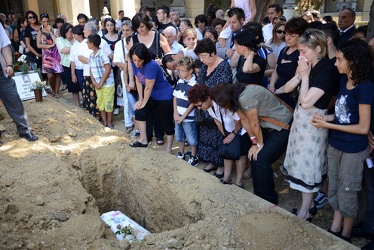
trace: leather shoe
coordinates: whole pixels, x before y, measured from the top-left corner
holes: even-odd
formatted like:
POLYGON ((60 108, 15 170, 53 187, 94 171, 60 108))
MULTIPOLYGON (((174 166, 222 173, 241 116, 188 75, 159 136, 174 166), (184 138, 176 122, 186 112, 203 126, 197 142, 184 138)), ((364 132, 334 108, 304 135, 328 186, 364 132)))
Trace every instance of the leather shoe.
POLYGON ((32 132, 28 132, 30 133, 20 134, 19 133, 19 137, 24 138, 29 141, 34 141, 38 140, 38 137, 33 134, 32 132))
POLYGON ((364 224, 360 224, 354 227, 353 226, 350 236, 353 237, 360 237, 368 239, 373 239, 374 237, 374 233, 367 231, 363 225, 364 224))

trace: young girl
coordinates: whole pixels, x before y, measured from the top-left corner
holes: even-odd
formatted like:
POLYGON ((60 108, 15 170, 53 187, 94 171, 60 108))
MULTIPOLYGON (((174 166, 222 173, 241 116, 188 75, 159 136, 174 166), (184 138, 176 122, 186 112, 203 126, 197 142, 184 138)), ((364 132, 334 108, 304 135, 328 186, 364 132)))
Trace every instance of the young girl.
POLYGON ((276 56, 277 61, 281 50, 286 46, 285 37, 286 31, 285 33, 285 28, 286 22, 282 21, 279 21, 274 25, 272 33, 272 38, 270 38, 267 42, 266 40, 266 44, 270 46, 275 54, 276 56))
POLYGON ((340 87, 335 105, 335 114, 331 115, 327 115, 315 114, 311 122, 314 127, 321 128, 327 128, 332 130, 328 151, 329 202, 334 209, 334 216, 329 232, 341 238, 350 242, 350 236, 355 217, 358 209, 358 199, 357 192, 361 190, 361 185, 363 169, 363 164, 368 155, 368 140, 367 136, 370 124, 371 106, 374 98, 373 97, 374 90, 372 82, 369 80, 373 71, 373 55, 368 45, 363 41, 359 39, 352 39, 341 44, 338 48, 336 54, 336 61, 335 65, 338 69, 340 74, 345 74, 341 80, 340 87))
POLYGON ((52 91, 52 95, 56 98, 60 98, 60 90, 61 78, 60 74, 63 72, 63 68, 61 64, 61 57, 58 51, 58 49, 55 43, 56 38, 54 34, 53 35, 53 30, 50 24, 50 20, 48 14, 44 13, 40 15, 42 24, 42 28, 38 31, 37 36, 37 47, 42 50, 42 73, 46 73, 48 78, 48 82, 51 87, 52 91))

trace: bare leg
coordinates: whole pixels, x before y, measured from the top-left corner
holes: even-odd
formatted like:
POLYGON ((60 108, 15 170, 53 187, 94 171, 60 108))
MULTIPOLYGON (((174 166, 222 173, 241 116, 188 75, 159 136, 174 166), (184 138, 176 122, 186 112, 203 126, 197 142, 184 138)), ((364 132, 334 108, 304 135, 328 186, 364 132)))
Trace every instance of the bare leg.
POLYGON ((178 142, 179 151, 183 156, 184 152, 185 144, 184 142, 178 142))
POLYGON ((354 217, 344 217, 343 220, 343 229, 341 235, 345 237, 348 237, 349 238, 351 233, 354 221, 354 217))
POLYGON ((58 97, 60 96, 60 89, 61 81, 61 77, 59 73, 55 74, 54 75, 55 87, 54 92, 57 98, 58 97))
POLYGON ((80 107, 80 100, 79 93, 77 92, 72 92, 73 99, 76 106, 80 107))
POLYGON ((240 159, 236 161, 236 168, 237 174, 236 181, 236 185, 241 186, 243 185, 244 173, 246 169, 247 161, 247 157, 245 154, 243 157, 242 155, 240 159))
POLYGON ((309 214, 309 210, 313 201, 314 195, 314 193, 308 193, 302 192, 302 204, 300 209, 298 213, 298 217, 302 218, 303 219, 307 219, 307 218, 309 214))
POLYGON ((224 167, 218 167, 216 171, 216 174, 221 175, 224 171, 224 167))
POLYGON ((103 126, 106 127, 108 126, 107 118, 106 113, 105 111, 100 111, 102 122, 103 126))
POLYGON ((334 210, 333 222, 332 223, 330 230, 333 232, 340 232, 342 224, 342 222, 343 218, 341 214, 338 210, 334 210))
POLYGON ((113 112, 105 112, 107 117, 107 122, 108 126, 113 126, 113 112))
POLYGON ((197 146, 191 146, 191 156, 192 156, 196 157, 197 151, 197 146))
POLYGON ((47 74, 48 82, 51 88, 52 94, 54 95, 56 94, 55 89, 55 85, 54 74, 48 73, 47 74))
POLYGON ((233 160, 224 159, 224 175, 223 179, 224 181, 229 182, 231 179, 232 168, 233 164, 233 160))
POLYGON ((148 144, 146 132, 146 121, 137 121, 137 125, 140 133, 140 136, 138 141, 143 144, 148 144))
POLYGON ((174 138, 174 135, 167 135, 166 138, 166 147, 165 151, 168 153, 171 153, 172 151, 172 146, 174 138))

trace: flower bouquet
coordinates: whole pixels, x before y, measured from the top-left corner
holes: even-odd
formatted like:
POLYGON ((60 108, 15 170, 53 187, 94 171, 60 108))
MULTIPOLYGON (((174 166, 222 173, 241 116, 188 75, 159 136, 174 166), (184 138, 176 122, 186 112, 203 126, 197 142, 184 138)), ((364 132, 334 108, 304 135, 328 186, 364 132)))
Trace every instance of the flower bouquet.
POLYGON ((14 66, 15 72, 22 72, 23 74, 27 74, 29 71, 29 67, 28 63, 26 59, 27 56, 25 55, 20 56, 17 60, 17 61, 14 66))
POLYGON ((30 84, 30 91, 42 91, 45 87, 46 89, 47 85, 46 81, 36 81, 30 84))

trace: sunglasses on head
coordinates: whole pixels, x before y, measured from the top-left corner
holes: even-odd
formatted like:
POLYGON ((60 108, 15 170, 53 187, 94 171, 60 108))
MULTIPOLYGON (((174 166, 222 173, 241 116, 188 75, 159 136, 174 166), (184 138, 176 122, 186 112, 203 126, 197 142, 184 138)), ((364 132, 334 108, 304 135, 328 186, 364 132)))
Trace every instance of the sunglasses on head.
POLYGON ((283 30, 276 30, 276 33, 280 34, 284 34, 285 36, 286 32, 283 30))
POLYGON ((42 18, 49 18, 49 15, 46 13, 44 13, 39 16, 42 18))
POLYGON ((310 31, 306 31, 302 36, 307 39, 312 37, 312 33, 310 31))
POLYGON ((106 17, 105 22, 110 21, 114 21, 114 19, 112 18, 107 18, 106 17))

